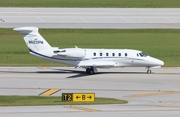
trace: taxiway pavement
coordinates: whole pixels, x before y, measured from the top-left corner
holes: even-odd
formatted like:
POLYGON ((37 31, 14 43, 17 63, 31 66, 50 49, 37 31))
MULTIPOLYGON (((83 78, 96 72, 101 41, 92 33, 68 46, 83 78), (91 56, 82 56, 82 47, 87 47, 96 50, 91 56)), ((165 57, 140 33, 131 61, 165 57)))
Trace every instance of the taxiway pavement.
POLYGON ((148 117, 153 116, 157 117, 161 116, 166 117, 172 116, 175 117, 179 117, 180 113, 180 68, 178 67, 167 68, 153 69, 153 74, 146 74, 145 68, 121 68, 103 69, 99 69, 98 74, 92 75, 87 75, 83 69, 75 69, 71 67, 0 67, 0 95, 38 95, 47 90, 53 88, 58 88, 61 90, 51 96, 60 96, 64 93, 95 93, 96 97, 108 97, 126 100, 130 103, 126 104, 120 105, 86 105, 64 106, 38 106, 16 107, 0 107, 0 116, 7 117, 19 117, 24 116, 31 117, 29 116, 39 117, 52 116, 56 117, 61 116, 67 117, 71 116, 76 117, 82 117, 87 116, 96 117, 100 116, 107 117, 117 117, 121 116, 126 117, 148 117))
POLYGON ((0 27, 3 28, 10 28, 26 26, 35 26, 41 28, 111 28, 121 29, 144 28, 174 28, 179 29, 180 27, 180 8, 2 8, 1 6, 0 11, 0 27))

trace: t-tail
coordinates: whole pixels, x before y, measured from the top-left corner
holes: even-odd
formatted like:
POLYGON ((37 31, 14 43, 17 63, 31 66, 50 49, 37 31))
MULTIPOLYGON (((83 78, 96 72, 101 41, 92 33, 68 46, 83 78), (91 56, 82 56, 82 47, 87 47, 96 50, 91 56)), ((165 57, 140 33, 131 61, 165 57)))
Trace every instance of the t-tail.
POLYGON ((21 27, 17 28, 14 28, 14 30, 21 32, 22 36, 23 36, 24 40, 30 51, 31 52, 35 52, 39 53, 43 51, 51 50, 51 47, 41 35, 39 34, 38 29, 37 27, 21 27))

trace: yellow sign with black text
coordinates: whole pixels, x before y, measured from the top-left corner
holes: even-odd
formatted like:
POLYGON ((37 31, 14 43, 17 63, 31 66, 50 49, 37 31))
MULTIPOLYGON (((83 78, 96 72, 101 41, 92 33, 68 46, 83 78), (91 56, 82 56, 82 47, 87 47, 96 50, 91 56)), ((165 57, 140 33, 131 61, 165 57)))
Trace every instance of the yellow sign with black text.
POLYGON ((66 101, 81 102, 91 102, 95 101, 95 94, 93 93, 62 93, 62 101, 66 101))
POLYGON ((76 102, 81 102, 79 101, 83 102, 81 101, 88 102, 90 102, 88 101, 93 102, 95 99, 95 94, 93 93, 83 93, 85 94, 79 93, 73 93, 73 101, 76 102))

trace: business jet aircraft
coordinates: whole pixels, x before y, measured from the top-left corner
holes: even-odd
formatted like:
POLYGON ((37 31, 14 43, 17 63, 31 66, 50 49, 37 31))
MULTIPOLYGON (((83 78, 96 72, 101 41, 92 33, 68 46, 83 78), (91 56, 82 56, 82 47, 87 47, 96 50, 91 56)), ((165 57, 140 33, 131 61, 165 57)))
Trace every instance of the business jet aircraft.
POLYGON ((164 65, 164 62, 155 58, 149 56, 143 52, 138 50, 126 49, 93 49, 79 48, 75 46, 75 48, 68 48, 60 49, 57 47, 51 47, 46 41, 38 32, 38 28, 34 27, 22 27, 18 28, 14 28, 14 30, 19 31, 20 31, 26 43, 31 54, 44 59, 50 60, 50 61, 63 63, 73 65, 77 67, 85 68, 88 74, 92 74, 97 73, 97 68, 101 68, 122 67, 146 67, 147 69, 147 73, 151 73, 151 68, 154 67, 160 67, 164 65))

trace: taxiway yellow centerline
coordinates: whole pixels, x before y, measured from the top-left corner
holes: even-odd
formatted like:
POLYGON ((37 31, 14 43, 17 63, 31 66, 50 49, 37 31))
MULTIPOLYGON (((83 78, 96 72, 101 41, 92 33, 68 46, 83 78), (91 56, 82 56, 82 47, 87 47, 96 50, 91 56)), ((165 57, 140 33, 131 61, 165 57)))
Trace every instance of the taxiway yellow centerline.
POLYGON ((180 92, 176 91, 164 91, 162 92, 151 93, 143 94, 139 94, 127 96, 127 97, 131 98, 142 97, 150 96, 163 95, 172 94, 176 94, 180 93, 180 92))
POLYGON ((79 110, 81 110, 91 112, 102 112, 99 110, 93 109, 81 107, 75 106, 68 106, 70 107, 66 107, 69 108, 79 110))

